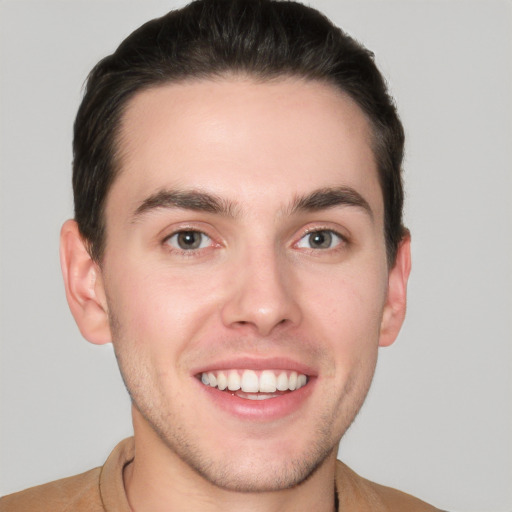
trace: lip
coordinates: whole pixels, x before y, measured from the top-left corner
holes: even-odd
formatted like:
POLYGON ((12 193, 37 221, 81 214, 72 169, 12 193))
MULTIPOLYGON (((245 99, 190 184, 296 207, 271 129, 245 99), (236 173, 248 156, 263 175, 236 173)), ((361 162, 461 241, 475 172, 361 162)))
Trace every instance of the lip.
POLYGON ((194 376, 200 375, 201 373, 222 370, 228 370, 232 369, 261 371, 266 370, 286 370, 295 371, 311 377, 316 377, 317 375, 315 370, 309 366, 290 359, 285 357, 260 358, 248 357, 238 357, 236 358, 226 359, 213 362, 209 362, 207 366, 203 366, 192 369, 191 374, 194 376))
POLYGON ((235 418, 246 421, 269 422, 297 414, 306 403, 308 398, 314 390, 317 381, 316 373, 308 366, 286 358, 277 357, 261 359, 262 358, 241 357, 233 359, 216 361, 193 370, 193 379, 200 388, 200 392, 205 394, 209 402, 235 418), (308 375, 308 383, 304 386, 297 390, 288 392, 276 397, 264 400, 252 400, 239 397, 231 392, 204 385, 197 377, 204 372, 231 369, 248 369, 257 371, 266 369, 281 370, 289 370, 308 375))
POLYGON ((241 398, 228 391, 221 391, 215 388, 202 384, 198 379, 194 379, 213 404, 229 414, 243 420, 258 421, 271 421, 283 418, 299 411, 315 387, 316 378, 311 378, 306 385, 295 391, 292 391, 276 397, 264 400, 253 400, 241 398))

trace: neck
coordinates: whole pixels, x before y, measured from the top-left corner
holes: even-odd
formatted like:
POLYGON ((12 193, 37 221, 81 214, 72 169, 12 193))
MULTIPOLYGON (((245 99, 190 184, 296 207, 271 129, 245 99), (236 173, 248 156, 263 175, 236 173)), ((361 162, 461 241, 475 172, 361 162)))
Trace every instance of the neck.
POLYGON ((135 457, 133 462, 125 468, 124 481, 127 496, 132 512, 177 512, 193 510, 204 512, 309 512, 313 509, 317 512, 333 512, 335 508, 335 472, 336 450, 325 460, 310 477, 300 484, 291 488, 268 492, 240 492, 219 487, 205 479, 168 448, 154 432, 141 431, 135 428, 135 457))

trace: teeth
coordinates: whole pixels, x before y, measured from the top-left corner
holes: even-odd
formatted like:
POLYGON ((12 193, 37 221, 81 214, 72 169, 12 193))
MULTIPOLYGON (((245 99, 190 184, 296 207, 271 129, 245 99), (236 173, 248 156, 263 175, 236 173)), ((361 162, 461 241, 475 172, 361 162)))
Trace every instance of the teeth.
POLYGON ((277 382, 276 386, 278 391, 284 391, 288 390, 288 383, 289 385, 288 378, 286 372, 281 372, 277 378, 277 382))
POLYGON ((224 372, 219 372, 217 375, 217 386, 219 390, 225 390, 227 387, 227 378, 224 372))
POLYGON ((276 377, 273 371, 265 370, 261 374, 259 384, 259 388, 260 392, 264 392, 271 393, 275 392, 277 388, 276 385, 276 377))
POLYGON ((259 380, 257 375, 254 371, 250 370, 243 371, 241 382, 241 388, 243 392, 254 393, 259 391, 259 380))
POLYGON ((201 380, 205 386, 216 387, 220 390, 240 391, 246 393, 261 393, 258 395, 253 395, 249 398, 254 400, 265 399, 268 395, 261 395, 263 393, 274 393, 277 391, 293 391, 307 385, 307 376, 293 371, 289 372, 282 370, 278 371, 270 370, 264 370, 260 372, 256 372, 252 370, 230 370, 228 371, 214 371, 206 372, 201 374, 201 380))
POLYGON ((259 393, 255 394, 238 394, 239 397, 244 398, 251 400, 265 400, 274 398, 278 396, 279 395, 268 394, 259 393))
POLYGON ((230 370, 227 380, 227 386, 230 391, 235 391, 240 389, 241 385, 241 380, 239 375, 237 371, 235 370, 230 370))
MULTIPOLYGON (((292 372, 290 375, 289 380, 289 388, 290 390, 294 390, 298 387, 297 386, 298 377, 296 372, 292 372)), ((211 383, 213 382, 210 378, 210 385, 214 385, 211 383)))

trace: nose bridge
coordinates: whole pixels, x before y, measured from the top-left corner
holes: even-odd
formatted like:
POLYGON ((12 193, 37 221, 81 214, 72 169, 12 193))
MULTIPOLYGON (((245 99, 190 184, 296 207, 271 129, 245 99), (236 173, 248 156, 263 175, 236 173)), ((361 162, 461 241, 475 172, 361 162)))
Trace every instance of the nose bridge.
POLYGON ((231 291, 223 306, 223 321, 227 326, 234 327, 250 325, 262 335, 268 335, 278 326, 288 324, 296 324, 300 319, 300 309, 295 297, 291 269, 284 255, 271 243, 261 243, 242 250, 233 268, 231 291))

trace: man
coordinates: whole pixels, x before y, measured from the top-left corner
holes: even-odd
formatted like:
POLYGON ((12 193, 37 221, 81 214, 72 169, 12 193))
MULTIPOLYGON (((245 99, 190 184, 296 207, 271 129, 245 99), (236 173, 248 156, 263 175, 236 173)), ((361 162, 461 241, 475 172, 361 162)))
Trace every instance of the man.
POLYGON ((336 459, 338 444, 364 401, 375 369, 378 347, 392 344, 405 316, 407 278, 410 270, 409 234, 402 224, 403 196, 400 171, 403 151, 403 130, 383 80, 369 53, 317 12, 295 3, 250 0, 201 0, 141 27, 93 69, 75 124, 73 181, 76 217, 62 226, 61 261, 69 306, 84 337, 96 345, 112 342, 132 404, 134 438, 120 443, 102 468, 3 498, 0 510, 100 510, 115 511, 248 510, 285 511, 436 510, 418 499, 362 479, 336 459))

